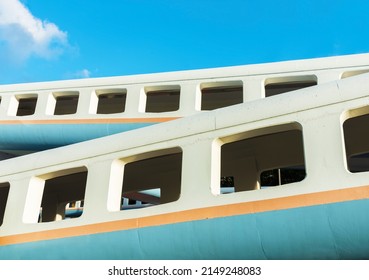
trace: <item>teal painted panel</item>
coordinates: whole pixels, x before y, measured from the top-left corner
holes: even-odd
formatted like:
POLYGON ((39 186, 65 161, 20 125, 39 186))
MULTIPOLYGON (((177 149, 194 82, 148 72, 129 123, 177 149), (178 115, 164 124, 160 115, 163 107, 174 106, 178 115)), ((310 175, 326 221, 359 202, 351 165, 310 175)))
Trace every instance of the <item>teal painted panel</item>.
POLYGON ((156 123, 115 123, 111 124, 107 123, 105 124, 42 124, 40 125, 36 124, 4 125, 0 126, 0 149, 9 150, 32 150, 39 151, 84 141, 119 133, 144 127, 151 125, 156 123))
POLYGON ((369 259, 369 200, 354 201, 276 211, 189 222, 85 236, 6 246, 0 247, 0 259, 369 259))

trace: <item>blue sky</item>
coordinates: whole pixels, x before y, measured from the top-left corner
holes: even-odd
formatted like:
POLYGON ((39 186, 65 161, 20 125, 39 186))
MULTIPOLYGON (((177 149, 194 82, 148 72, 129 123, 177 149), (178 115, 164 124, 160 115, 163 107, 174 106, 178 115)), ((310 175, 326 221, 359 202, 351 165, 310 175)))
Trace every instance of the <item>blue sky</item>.
POLYGON ((239 65, 369 52, 369 2, 356 0, 269 1, 243 0, 73 0, 0 0, 0 84, 18 83, 96 77, 127 75, 239 65))

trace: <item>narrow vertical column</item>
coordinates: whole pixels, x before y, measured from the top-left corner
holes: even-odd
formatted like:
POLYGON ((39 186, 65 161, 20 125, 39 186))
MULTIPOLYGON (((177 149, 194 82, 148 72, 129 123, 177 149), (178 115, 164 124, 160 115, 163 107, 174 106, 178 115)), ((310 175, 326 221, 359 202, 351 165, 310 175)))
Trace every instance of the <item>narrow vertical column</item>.
POLYGON ((57 204, 55 220, 57 221, 66 219, 65 218, 66 213, 66 207, 67 203, 63 202, 64 203, 59 203, 57 204))
POLYGON ((44 184, 44 180, 36 178, 30 179, 25 177, 25 179, 10 181, 10 186, 8 198, 4 215, 4 219, 1 228, 4 232, 10 232, 16 228, 21 229, 25 223, 37 223, 39 215, 43 191, 44 184))
POLYGON ((42 222, 49 222, 59 220, 63 219, 60 217, 62 216, 58 216, 58 206, 58 200, 56 195, 49 195, 46 200, 42 203, 42 222))
POLYGON ((139 114, 140 98, 142 87, 143 86, 137 85, 139 86, 135 85, 136 86, 131 86, 127 87, 127 96, 125 109, 125 113, 130 117, 137 117, 139 114))
POLYGON ((219 193, 220 179, 220 173, 219 169, 220 165, 219 149, 217 143, 211 139, 194 139, 193 143, 184 147, 183 148, 182 177, 182 181, 181 200, 185 202, 196 203, 201 203, 212 197, 212 193, 219 193))
POLYGON ((180 113, 184 116, 192 115, 193 114, 197 112, 196 109, 197 99, 196 99, 198 94, 197 89, 198 91, 198 84, 193 82, 189 82, 181 84, 180 103, 180 113))
POLYGON ((79 97, 78 101, 77 114, 80 115, 86 115, 89 113, 90 109, 91 98, 92 94, 92 90, 89 88, 81 88, 83 89, 79 89, 79 97))
POLYGON ((345 167, 344 142, 339 113, 335 114, 329 114, 325 111, 314 110, 312 113, 315 117, 308 121, 303 123, 303 134, 304 150, 306 166, 307 180, 317 182, 311 185, 313 186, 319 185, 321 183, 332 187, 340 183, 345 172, 345 167))
POLYGON ((5 95, 1 97, 0 112, 0 117, 4 117, 8 115, 9 106, 10 106, 12 98, 12 95, 5 95))
POLYGON ((318 77, 318 84, 320 84, 330 82, 337 80, 339 80, 341 77, 341 71, 332 69, 332 70, 323 71, 319 72, 318 77))
POLYGON ((18 103, 19 105, 17 98, 14 96, 16 95, 8 95, 10 96, 6 96, 3 98, 1 106, 4 108, 4 115, 11 116, 15 116, 18 108, 18 103))
POLYGON ((49 94, 46 92, 41 92, 37 93, 37 101, 35 110, 34 115, 36 117, 41 117, 45 116, 47 109, 49 97, 49 94))
MULTIPOLYGON (((83 217, 87 219, 92 219, 97 220, 99 216, 102 216, 108 212, 108 205, 112 204, 111 200, 115 198, 119 205, 120 197, 120 194, 122 186, 121 180, 122 174, 120 174, 119 169, 112 173, 113 162, 111 159, 106 161, 96 162, 88 167, 88 176, 85 194, 84 207, 83 217), (111 195, 113 198, 109 197, 109 193, 113 193, 111 195)), ((114 210, 120 210, 118 205, 118 209, 114 208, 114 210)), ((111 206, 109 210, 113 210, 111 206)))
POLYGON ((243 98, 244 102, 260 99, 264 97, 265 96, 263 80, 258 77, 250 79, 243 79, 243 98))

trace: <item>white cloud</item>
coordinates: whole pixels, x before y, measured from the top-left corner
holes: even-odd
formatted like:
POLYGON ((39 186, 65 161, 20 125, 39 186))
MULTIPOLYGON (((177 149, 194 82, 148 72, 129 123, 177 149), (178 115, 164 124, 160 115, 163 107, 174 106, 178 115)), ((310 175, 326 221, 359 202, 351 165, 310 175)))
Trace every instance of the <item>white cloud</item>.
POLYGON ((85 68, 84 69, 76 71, 70 72, 66 72, 63 76, 64 79, 82 79, 89 78, 91 77, 93 73, 89 70, 85 68))
POLYGON ((60 54, 67 45, 67 33, 62 31, 53 23, 37 18, 18 0, 0 0, 0 42, 1 52, 5 49, 12 59, 21 62, 34 55, 44 58, 52 58, 60 54))
POLYGON ((87 69, 82 69, 84 70, 77 71, 74 76, 78 78, 89 78, 91 76, 91 72, 87 69))

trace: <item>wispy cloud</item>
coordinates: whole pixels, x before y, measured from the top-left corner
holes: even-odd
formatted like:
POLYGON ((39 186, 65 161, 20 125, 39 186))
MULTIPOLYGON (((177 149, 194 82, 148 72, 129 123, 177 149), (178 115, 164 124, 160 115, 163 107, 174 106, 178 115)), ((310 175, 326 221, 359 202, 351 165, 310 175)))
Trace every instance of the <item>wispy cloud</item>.
POLYGON ((91 76, 91 72, 87 69, 82 69, 84 70, 77 71, 74 75, 74 77, 79 78, 89 78, 91 76))
POLYGON ((60 55, 68 44, 67 39, 67 33, 60 30, 58 26, 51 22, 37 18, 18 0, 0 0, 0 50, 10 55, 10 59, 20 62, 27 60, 30 56, 36 56, 49 59, 60 55))
POLYGON ((94 74, 91 71, 86 68, 84 68, 84 69, 76 71, 72 71, 64 73, 63 78, 66 79, 82 79, 89 78, 94 74))

